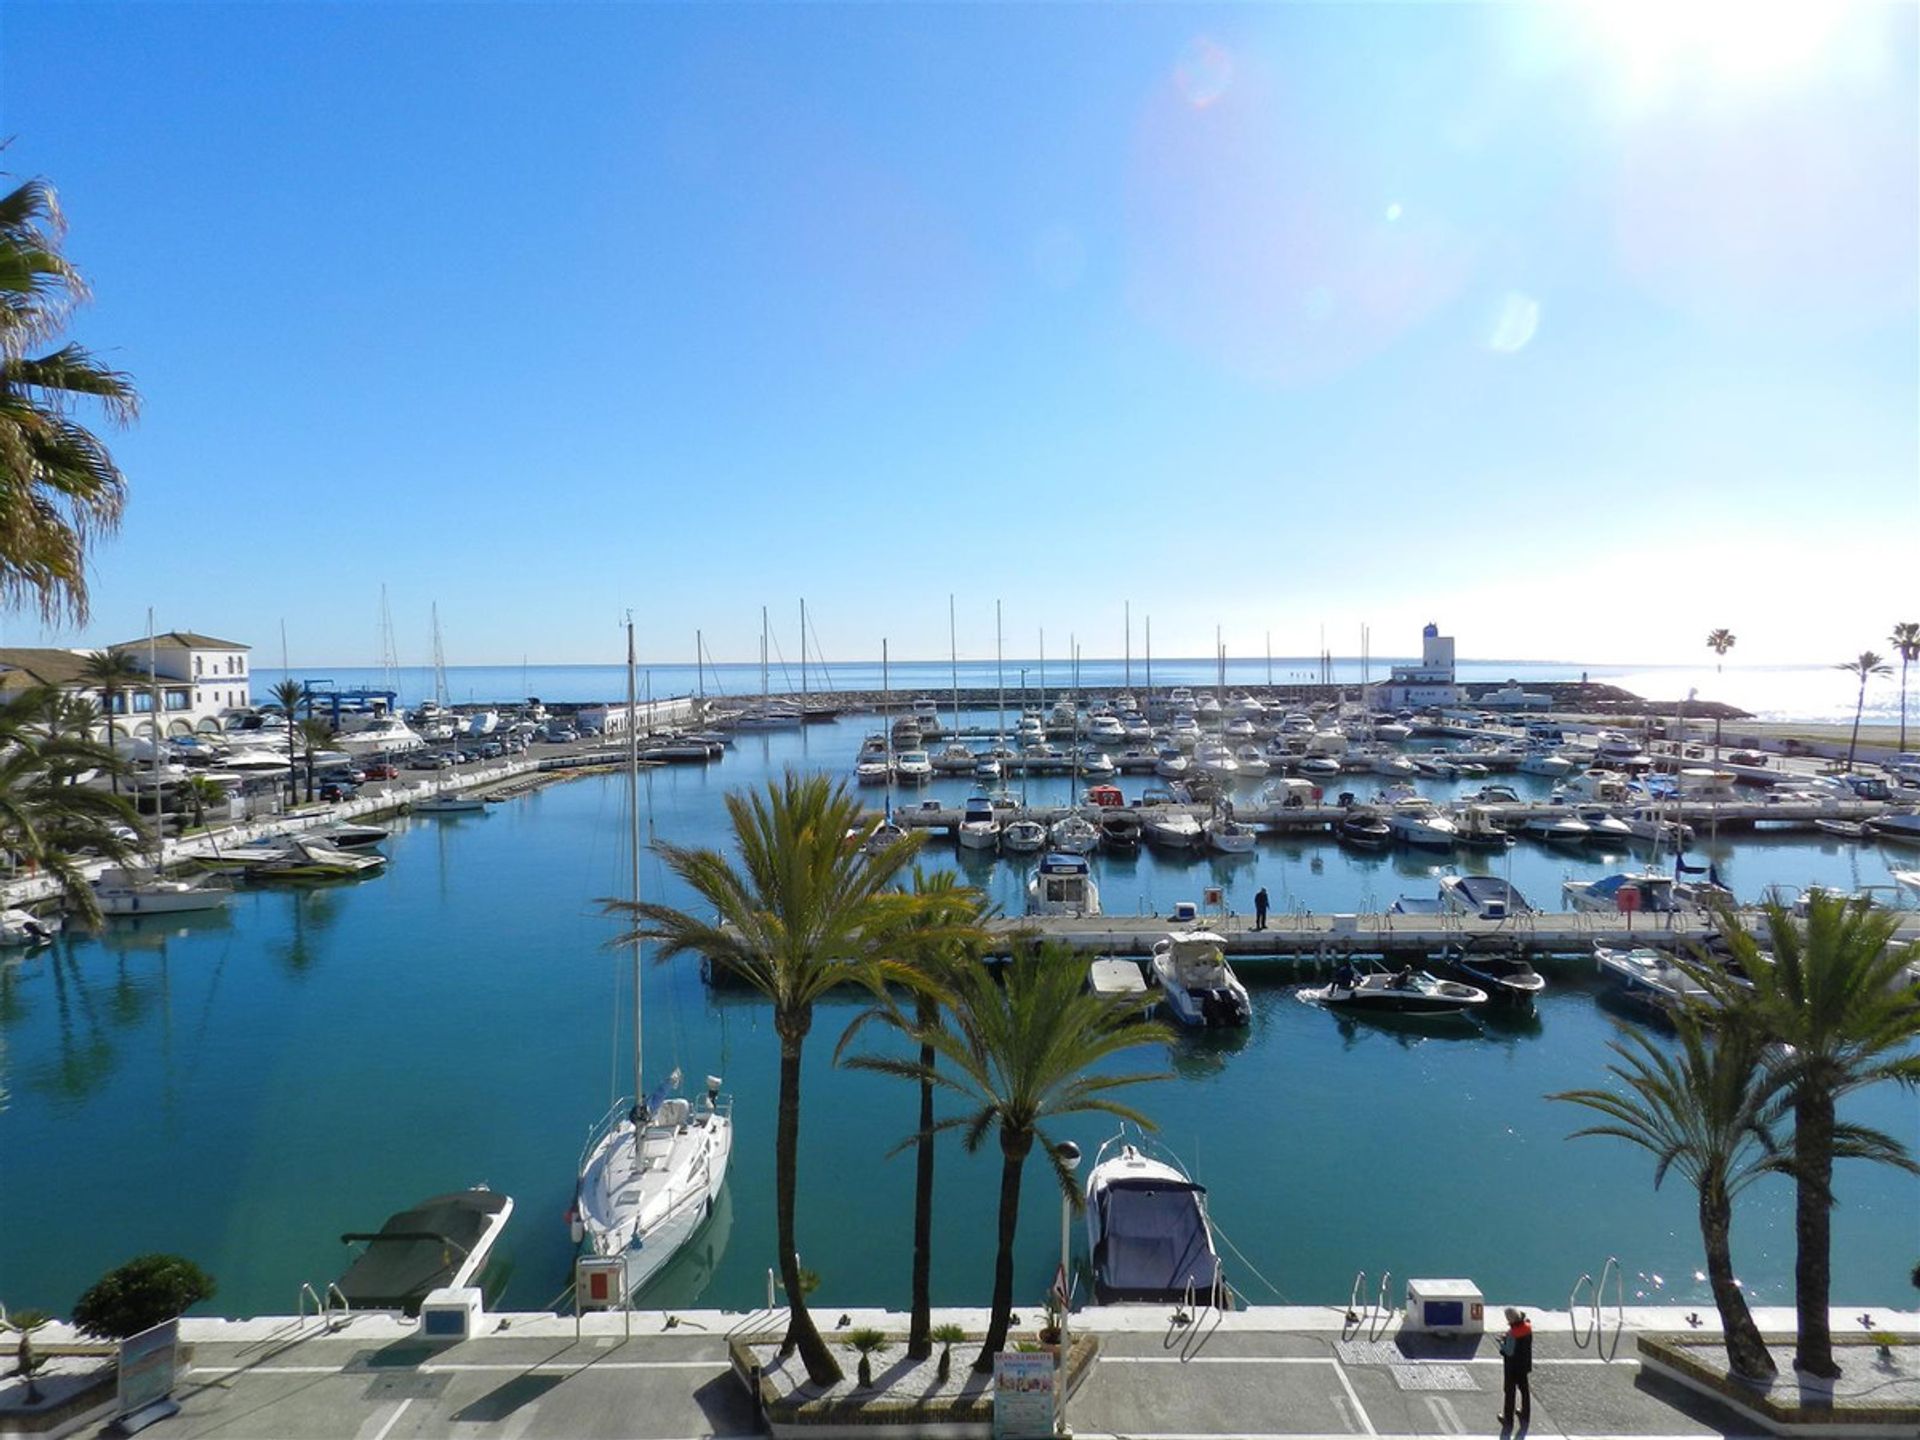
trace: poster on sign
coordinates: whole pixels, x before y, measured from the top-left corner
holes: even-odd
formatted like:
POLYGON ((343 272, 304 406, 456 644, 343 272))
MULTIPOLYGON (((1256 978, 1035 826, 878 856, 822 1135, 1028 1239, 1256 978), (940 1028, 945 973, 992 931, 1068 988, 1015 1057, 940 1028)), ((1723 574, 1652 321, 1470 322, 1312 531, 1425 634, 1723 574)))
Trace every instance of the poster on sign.
POLYGON ((179 1370, 178 1320, 169 1320, 120 1342, 117 1369, 117 1408, 115 1428, 123 1436, 178 1413, 179 1407, 171 1398, 179 1370))
POLYGON ((1046 1440, 1054 1434, 1056 1363, 1053 1355, 1043 1352, 999 1352, 995 1358, 994 1375, 993 1440, 1046 1440))

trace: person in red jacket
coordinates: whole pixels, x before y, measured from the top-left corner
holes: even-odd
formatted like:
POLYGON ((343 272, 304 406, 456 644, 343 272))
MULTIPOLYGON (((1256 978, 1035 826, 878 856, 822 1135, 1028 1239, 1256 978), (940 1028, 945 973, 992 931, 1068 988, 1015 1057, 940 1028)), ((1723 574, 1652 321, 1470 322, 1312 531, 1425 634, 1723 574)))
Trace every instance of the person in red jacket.
POLYGON ((1515 1404, 1516 1393, 1519 1400, 1518 1423, 1523 1435, 1530 1422, 1530 1374, 1532 1367, 1532 1331, 1525 1314, 1516 1308, 1508 1307, 1505 1311, 1508 1329, 1497 1344, 1503 1360, 1504 1398, 1500 1422, 1503 1434, 1512 1429, 1516 1419, 1515 1404))

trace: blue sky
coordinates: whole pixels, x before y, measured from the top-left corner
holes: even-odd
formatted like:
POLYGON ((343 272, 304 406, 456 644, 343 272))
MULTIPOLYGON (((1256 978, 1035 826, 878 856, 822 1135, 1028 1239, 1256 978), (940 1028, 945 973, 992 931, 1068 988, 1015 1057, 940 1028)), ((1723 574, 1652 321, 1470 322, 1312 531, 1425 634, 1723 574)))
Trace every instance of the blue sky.
POLYGON ((1406 653, 1429 617, 1460 636, 1462 655, 1696 662, 1707 628, 1733 627, 1746 662, 1841 658, 1920 611, 1910 554, 1920 510, 1916 7, 1748 4, 1155 6, 11 4, 0 18, 0 124, 7 170, 54 181, 96 296, 76 332, 138 377, 147 412, 115 446, 133 486, 125 528, 97 553, 93 627, 54 635, 7 615, 7 643, 95 643, 161 623, 249 640, 277 659, 283 618, 297 663, 377 663, 383 583, 403 663, 423 663, 436 600, 454 663, 605 660, 618 612, 635 608, 652 658, 689 659, 697 626, 719 660, 756 658, 761 604, 787 616, 805 594, 828 659, 946 654, 948 592, 958 593, 962 654, 991 655, 996 597, 1015 649, 1121 650, 1123 603, 1153 618, 1157 653, 1208 654, 1218 624, 1232 653, 1353 651, 1366 621, 1376 654, 1406 653))

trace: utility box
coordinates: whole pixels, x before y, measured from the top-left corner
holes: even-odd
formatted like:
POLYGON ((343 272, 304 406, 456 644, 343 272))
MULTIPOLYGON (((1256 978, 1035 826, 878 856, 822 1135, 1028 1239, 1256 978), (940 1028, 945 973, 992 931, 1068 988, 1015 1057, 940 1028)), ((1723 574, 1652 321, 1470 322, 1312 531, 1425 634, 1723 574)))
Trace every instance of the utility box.
POLYGON ((1197 920, 1199 911, 1196 903, 1189 901, 1175 902, 1172 919, 1177 923, 1191 922, 1197 920))
POLYGON ((421 1339, 451 1342, 463 1341, 480 1333, 484 1316, 484 1297, 478 1287, 446 1287, 430 1291, 420 1307, 418 1333, 421 1339))
POLYGON ((1478 1287, 1470 1281, 1462 1279, 1410 1279, 1407 1284, 1406 1326, 1409 1330, 1444 1335, 1476 1335, 1484 1333, 1484 1299, 1478 1287))
POLYGON ((626 1296, 626 1261, 624 1256, 580 1256, 576 1262, 575 1292, 577 1309, 582 1310, 610 1309, 623 1306, 626 1296))

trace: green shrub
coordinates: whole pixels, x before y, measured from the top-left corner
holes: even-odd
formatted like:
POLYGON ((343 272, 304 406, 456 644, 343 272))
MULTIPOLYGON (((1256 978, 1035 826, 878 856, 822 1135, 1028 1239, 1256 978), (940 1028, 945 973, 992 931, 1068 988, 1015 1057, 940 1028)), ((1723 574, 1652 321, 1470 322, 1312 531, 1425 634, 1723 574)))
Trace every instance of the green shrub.
POLYGON ((212 1297, 217 1291, 216 1282, 192 1261, 176 1255, 150 1254, 131 1260, 104 1275, 74 1303, 73 1323, 91 1335, 122 1340, 179 1315, 192 1305, 212 1297))

